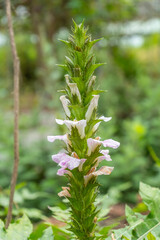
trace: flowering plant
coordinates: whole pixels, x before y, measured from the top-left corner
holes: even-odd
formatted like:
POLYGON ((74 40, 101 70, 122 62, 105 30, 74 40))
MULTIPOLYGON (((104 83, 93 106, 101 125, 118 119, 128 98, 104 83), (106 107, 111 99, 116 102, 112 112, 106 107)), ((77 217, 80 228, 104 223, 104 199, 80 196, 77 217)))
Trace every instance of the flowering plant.
POLYGON ((73 34, 69 36, 68 41, 60 40, 67 45, 69 56, 66 56, 66 65, 58 65, 63 68, 69 73, 65 75, 66 84, 67 85, 63 95, 60 97, 64 110, 66 116, 66 120, 56 119, 56 123, 60 125, 66 125, 68 131, 65 135, 57 136, 48 136, 48 141, 53 142, 58 139, 64 141, 65 145, 64 151, 62 151, 52 156, 52 160, 57 163, 60 167, 57 174, 61 176, 65 175, 68 179, 68 186, 62 187, 62 191, 57 195, 67 198, 69 201, 71 210, 70 223, 70 231, 77 237, 76 239, 84 240, 96 239, 96 225, 98 218, 98 211, 94 203, 98 193, 98 189, 99 185, 96 178, 100 175, 110 175, 114 167, 105 166, 99 167, 99 163, 103 161, 112 161, 107 148, 111 148, 115 149, 119 147, 120 143, 111 139, 102 140, 96 134, 99 126, 102 121, 107 122, 111 120, 111 117, 98 116, 97 111, 100 90, 94 89, 96 78, 93 71, 104 63, 95 63, 95 57, 92 51, 93 45, 101 39, 92 40, 90 34, 88 34, 83 22, 78 26, 73 20, 74 26, 72 29, 73 34))

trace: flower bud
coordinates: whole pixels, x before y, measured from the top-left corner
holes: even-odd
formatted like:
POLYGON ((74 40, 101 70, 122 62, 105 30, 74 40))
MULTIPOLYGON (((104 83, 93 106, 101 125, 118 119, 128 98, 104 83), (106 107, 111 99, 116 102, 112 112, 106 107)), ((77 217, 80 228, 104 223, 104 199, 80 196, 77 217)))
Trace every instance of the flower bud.
POLYGON ((93 95, 93 97, 91 101, 87 111, 85 115, 87 122, 89 121, 91 117, 94 110, 97 109, 98 103, 99 95, 93 95))
POLYGON ((68 85, 71 91, 72 95, 76 95, 78 98, 79 102, 81 102, 81 96, 78 88, 76 83, 68 83, 68 85))
POLYGON ((66 115, 67 115, 69 118, 71 114, 69 109, 68 106, 70 103, 70 102, 66 97, 65 95, 62 95, 60 98, 61 101, 66 115))

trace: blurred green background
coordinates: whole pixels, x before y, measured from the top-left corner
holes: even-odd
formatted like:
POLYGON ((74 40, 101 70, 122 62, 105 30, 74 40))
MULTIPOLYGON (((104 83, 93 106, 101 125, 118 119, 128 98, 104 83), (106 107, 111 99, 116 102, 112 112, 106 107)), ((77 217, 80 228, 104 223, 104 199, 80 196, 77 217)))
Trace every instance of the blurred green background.
MULTIPOLYGON (((56 126, 54 118, 63 118, 64 114, 59 99, 60 93, 56 92, 65 87, 64 72, 56 66, 56 63, 64 63, 64 57, 67 53, 63 44, 57 39, 67 39, 73 19, 79 24, 85 18, 85 24, 89 26, 89 30, 94 38, 104 37, 94 48, 98 62, 108 63, 96 71, 97 86, 108 92, 100 95, 99 115, 112 116, 112 120, 108 123, 102 123, 98 134, 104 139, 112 138, 121 142, 120 148, 111 152, 112 160, 111 165, 115 167, 113 173, 108 177, 100 177, 102 195, 108 193, 112 203, 122 202, 136 203, 139 181, 155 186, 160 187, 160 84, 160 0, 45 0, 21 0, 12 0, 12 6, 13 20, 17 46, 21 62, 20 97, 20 161, 18 183, 15 199, 16 204, 15 215, 29 208, 30 217, 38 218, 41 213, 37 210, 42 210, 45 214, 49 214, 48 206, 60 205, 61 200, 57 195, 61 188, 66 182, 65 178, 56 175, 57 165, 51 161, 51 155, 58 152, 62 146, 60 142, 52 144, 47 142, 47 135, 54 135, 64 133, 66 129, 56 126)), ((0 215, 4 216, 7 210, 8 202, 8 191, 11 175, 13 159, 13 78, 12 59, 6 19, 4 1, 0 0, 0 132, 0 215)))

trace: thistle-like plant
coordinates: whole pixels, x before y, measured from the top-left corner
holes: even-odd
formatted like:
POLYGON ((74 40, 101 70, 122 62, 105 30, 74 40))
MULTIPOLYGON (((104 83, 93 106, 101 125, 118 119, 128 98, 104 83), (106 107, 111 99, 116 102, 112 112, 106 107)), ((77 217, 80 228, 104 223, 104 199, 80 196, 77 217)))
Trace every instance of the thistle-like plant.
POLYGON ((57 163, 60 167, 57 174, 61 176, 65 175, 68 179, 68 184, 66 187, 62 187, 62 191, 58 195, 61 197, 66 197, 69 201, 71 210, 70 225, 70 230, 75 235, 76 239, 85 240, 97 239, 95 232, 97 219, 98 219, 98 211, 94 203, 98 193, 98 189, 99 185, 96 178, 100 175, 108 175, 112 172, 113 167, 104 166, 100 168, 98 168, 100 162, 104 160, 107 161, 111 161, 108 149, 103 149, 100 147, 118 149, 120 143, 111 139, 103 140, 96 136, 96 132, 101 122, 103 121, 107 122, 111 120, 111 117, 98 116, 97 111, 98 102, 100 90, 94 89, 96 78, 93 74, 96 69, 104 63, 95 63, 95 57, 92 51, 93 45, 101 39, 91 40, 91 35, 87 33, 87 28, 85 28, 83 21, 79 26, 74 22, 73 33, 69 36, 68 41, 61 40, 67 47, 69 56, 66 56, 66 65, 58 65, 66 70, 68 74, 65 75, 66 84, 66 88, 63 95, 60 97, 66 116, 66 120, 56 119, 57 124, 66 125, 69 131, 65 135, 59 136, 48 136, 48 141, 53 142, 57 139, 64 141, 66 145, 65 151, 52 155, 52 160, 57 163))

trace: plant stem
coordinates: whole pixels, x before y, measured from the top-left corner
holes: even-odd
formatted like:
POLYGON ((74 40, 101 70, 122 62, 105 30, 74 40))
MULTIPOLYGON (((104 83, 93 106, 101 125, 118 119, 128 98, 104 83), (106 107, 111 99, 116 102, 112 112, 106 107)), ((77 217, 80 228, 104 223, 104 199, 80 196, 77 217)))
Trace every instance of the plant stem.
POLYGON ((14 35, 11 12, 11 7, 10 0, 6 0, 6 13, 8 21, 8 26, 10 39, 12 55, 13 59, 14 79, 14 163, 12 176, 11 183, 11 187, 9 205, 8 212, 5 226, 7 229, 11 221, 12 217, 13 200, 14 196, 15 189, 17 178, 18 173, 19 155, 19 83, 20 65, 19 58, 17 52, 14 35))

